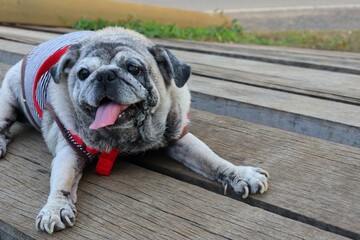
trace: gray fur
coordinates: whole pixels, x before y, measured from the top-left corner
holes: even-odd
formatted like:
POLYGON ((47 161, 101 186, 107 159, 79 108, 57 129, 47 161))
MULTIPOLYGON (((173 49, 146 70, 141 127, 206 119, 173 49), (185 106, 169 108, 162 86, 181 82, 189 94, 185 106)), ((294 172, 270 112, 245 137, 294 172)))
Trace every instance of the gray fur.
POLYGON ((162 48, 158 46, 155 46, 150 49, 150 51, 154 56, 158 63, 158 66, 167 84, 170 84, 173 79, 177 87, 182 87, 185 85, 191 74, 191 68, 186 64, 180 61, 168 50, 164 48, 162 48))
MULTIPOLYGON (((166 146, 170 156, 204 176, 222 182, 225 188, 229 185, 244 197, 248 196, 249 192, 266 192, 268 172, 258 168, 236 166, 213 153, 206 145, 190 133, 180 139, 183 128, 188 122, 187 116, 190 106, 190 93, 186 85, 191 73, 190 67, 176 58, 170 51, 159 47, 143 36, 135 32, 119 28, 109 28, 95 32, 82 40, 71 48, 50 71, 54 80, 49 83, 50 101, 57 115, 65 127, 81 137, 89 147, 102 151, 109 151, 115 147, 124 153, 137 153, 166 146), (123 104, 130 104, 134 107, 124 121, 110 126, 90 131, 89 127, 94 120, 97 108, 103 101, 111 101, 123 104), (90 72, 79 79, 79 72, 82 68, 90 72), (129 64, 141 70, 133 73, 129 69, 129 64)), ((54 155, 51 173, 49 199, 36 219, 36 228, 49 233, 72 226, 75 222, 77 196, 76 191, 86 163, 69 145, 62 135, 49 112, 45 110, 41 128, 47 146, 54 155)), ((5 155, 7 146, 11 139, 10 128, 16 118, 18 109, 24 111, 24 106, 21 95, 21 62, 11 68, 5 78, 0 93, 0 101, 3 105, 0 109, 0 157, 5 155)))

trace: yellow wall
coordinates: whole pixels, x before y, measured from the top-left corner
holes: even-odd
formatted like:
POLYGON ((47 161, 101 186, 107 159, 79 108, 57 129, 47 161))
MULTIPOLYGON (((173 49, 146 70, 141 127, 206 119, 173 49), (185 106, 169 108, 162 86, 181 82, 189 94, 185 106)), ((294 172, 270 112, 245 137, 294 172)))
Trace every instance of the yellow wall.
POLYGON ((179 26, 201 26, 218 25, 230 20, 224 16, 181 10, 158 7, 136 4, 117 2, 109 0, 0 0, 0 22, 5 23, 14 23, 34 25, 66 27, 70 26, 78 20, 84 17, 89 20, 96 20, 100 18, 112 21, 117 21, 121 19, 128 19, 129 15, 137 19, 146 20, 156 20, 161 23, 166 24, 176 23, 179 26))

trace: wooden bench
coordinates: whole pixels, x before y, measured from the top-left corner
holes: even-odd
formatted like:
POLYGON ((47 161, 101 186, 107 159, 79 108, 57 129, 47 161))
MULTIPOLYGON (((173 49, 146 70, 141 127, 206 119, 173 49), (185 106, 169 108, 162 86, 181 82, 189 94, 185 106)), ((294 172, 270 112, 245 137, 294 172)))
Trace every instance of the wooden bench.
MULTIPOLYGON (((244 201, 230 191, 225 197, 221 185, 203 178, 168 158, 160 151, 133 157, 120 157, 110 178, 95 175, 93 167, 88 168, 79 187, 78 215, 75 227, 52 235, 56 239, 134 239, 138 238, 185 239, 336 239, 347 238, 360 239, 360 190, 357 186, 360 181, 360 149, 356 148, 359 112, 356 93, 355 85, 358 78, 356 67, 360 58, 358 54, 346 54, 317 51, 260 47, 226 46, 159 40, 161 44, 174 49, 175 54, 192 65, 194 72, 190 85, 193 95, 193 106, 208 111, 192 110, 190 114, 192 122, 190 130, 221 156, 236 164, 260 166, 270 172, 270 189, 266 194, 253 196, 244 201), (323 141, 326 131, 338 135, 323 141), (355 84, 333 87, 337 81, 355 84), (323 132, 314 138, 307 136, 315 131, 323 132), (306 121, 307 130, 300 127, 306 121), (347 139, 342 141, 334 141, 338 138, 347 139), (332 67, 322 69, 316 66, 332 67), (292 129, 283 126, 293 125, 292 129), (284 106, 276 105, 282 102, 284 106)), ((16 136, 5 159, 0 160, 0 239, 48 239, 47 235, 34 231, 34 219, 46 200, 49 187, 49 173, 51 157, 39 133, 25 125, 19 124, 12 129, 16 136)), ((56 35, 20 29, 0 28, 0 78, 15 60, 19 59, 35 44, 56 35)))
MULTIPOLYGON (((360 147, 360 114, 354 114, 359 112, 360 98, 358 92, 360 88, 360 54, 354 53, 346 53, 285 48, 199 43, 181 41, 155 40, 160 44, 172 49, 177 56, 189 63, 193 69, 193 77, 189 85, 192 92, 193 104, 194 108, 228 116, 302 134, 356 147, 360 147)), ((36 44, 58 36, 58 34, 0 27, 0 45, 4 46, 0 61, 11 64, 16 62, 36 44)))

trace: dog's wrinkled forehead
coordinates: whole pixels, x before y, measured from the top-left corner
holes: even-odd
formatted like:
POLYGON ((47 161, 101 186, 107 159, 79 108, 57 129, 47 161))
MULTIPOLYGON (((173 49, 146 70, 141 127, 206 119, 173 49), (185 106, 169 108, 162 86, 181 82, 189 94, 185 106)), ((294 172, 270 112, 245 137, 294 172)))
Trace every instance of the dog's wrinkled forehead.
POLYGON ((98 42, 96 43, 88 44, 85 46, 83 48, 80 55, 80 59, 92 57, 97 57, 102 59, 106 61, 110 61, 112 59, 120 52, 131 52, 135 55, 143 55, 148 54, 147 50, 144 46, 140 47, 134 48, 126 44, 120 42, 116 43, 110 42, 98 42))
POLYGON ((133 31, 125 29, 119 28, 108 28, 95 32, 89 37, 78 43, 79 48, 81 48, 81 53, 80 58, 88 57, 92 57, 111 58, 115 56, 117 52, 121 50, 125 47, 134 51, 140 54, 144 54, 148 53, 147 49, 153 47, 154 45, 153 43, 142 35, 133 31))
POLYGON ((89 35, 70 47, 69 51, 62 57, 58 64, 51 68, 51 73, 55 83, 59 83, 61 78, 66 78, 72 69, 77 70, 81 70, 79 65, 87 61, 91 65, 94 60, 102 65, 118 65, 118 63, 125 63, 129 67, 133 66, 138 67, 142 65, 144 72, 154 73, 157 79, 162 78, 169 87, 174 81, 176 86, 180 88, 184 86, 188 80, 191 74, 191 67, 178 59, 167 49, 157 45, 139 33, 129 30, 121 28, 113 28, 109 27, 95 32, 89 35))

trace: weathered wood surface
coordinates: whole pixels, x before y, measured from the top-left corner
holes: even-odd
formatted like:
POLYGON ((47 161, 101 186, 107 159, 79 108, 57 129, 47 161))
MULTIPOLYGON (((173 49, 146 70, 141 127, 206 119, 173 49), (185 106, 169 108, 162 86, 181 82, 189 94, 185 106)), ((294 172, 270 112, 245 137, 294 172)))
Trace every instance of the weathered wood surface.
MULTIPOLYGON (((341 72, 360 74, 360 53, 349 53, 329 51, 278 47, 264 46, 257 46, 233 44, 225 44, 185 41, 183 40, 175 40, 153 39, 158 43, 169 48, 181 50, 188 52, 194 52, 203 53, 211 55, 226 56, 234 58, 253 60, 288 65, 341 72)), ((15 29, 10 27, 0 26, 0 35, 3 39, 7 39, 27 43, 37 44, 54 37, 60 34, 69 32, 74 30, 64 29, 56 29, 22 26, 29 30, 19 29, 15 29), (34 30, 38 33, 35 35, 30 30, 34 30)))
MULTIPOLYGON (((268 170, 271 175, 269 192, 264 195, 253 197, 243 203, 237 201, 238 197, 231 193, 232 199, 206 192, 202 188, 221 193, 222 187, 191 172, 158 152, 148 154, 128 160, 164 174, 203 187, 198 188, 123 162, 118 163, 114 177, 109 181, 88 172, 80 188, 79 197, 83 199, 77 225, 86 237, 106 238, 103 231, 92 233, 94 224, 105 231, 110 229, 124 238, 142 238, 140 227, 154 238, 175 238, 187 228, 184 238, 215 238, 226 237, 234 239, 245 238, 275 238, 277 231, 285 231, 278 239, 309 238, 332 239, 336 236, 344 236, 360 240, 360 190, 356 187, 359 183, 360 149, 336 144, 213 114, 196 111, 191 111, 192 122, 191 131, 202 139, 221 156, 237 164, 256 165, 268 170), (210 213, 210 206, 220 202, 226 205, 215 209, 215 216, 224 219, 238 205, 248 214, 255 209, 266 219, 271 219, 272 225, 249 225, 239 221, 240 228, 250 229, 254 226, 261 228, 253 237, 248 230, 240 237, 233 232, 238 227, 234 222, 239 216, 231 216, 229 224, 214 222, 203 213, 210 213), (144 184, 134 183, 132 174, 155 180, 155 190, 150 187, 143 190, 144 184), (212 201, 204 210, 200 195, 208 196, 212 201), (177 195, 178 186, 197 193, 177 195), (100 209, 99 217, 89 216, 102 203, 107 206, 100 209), (117 206, 117 201, 129 197, 135 201, 124 201, 130 205, 117 206), (166 221, 159 217, 151 218, 150 222, 160 221, 157 228, 149 222, 149 216, 165 216, 166 221), (147 209, 137 199, 149 196, 147 209), (164 209, 156 205, 158 199, 167 201, 164 209), (189 223, 186 214, 199 217, 189 223), (80 220, 81 212, 88 218, 80 220), (141 191, 144 197, 132 192, 141 191), (268 227, 276 231, 262 231, 268 227), (109 198, 110 203, 105 203, 105 196, 109 198), (135 215, 121 214, 129 211, 135 215), (116 223, 109 222, 120 217, 116 223), (194 201, 199 205, 189 206, 194 201), (129 195, 121 190, 136 194, 129 195), (177 216, 170 215, 178 210, 177 216), (196 235, 203 231, 205 236, 196 235), (174 231, 172 225, 178 226, 174 231), (338 235, 327 235, 331 232, 338 235), (106 225, 101 228, 102 221, 106 225), (225 211, 225 216, 219 212, 225 211), (126 173, 121 172, 125 167, 126 173), (122 176, 130 179, 123 180, 122 176), (189 211, 188 205, 194 212, 189 211)), ((195 74, 190 82, 193 98, 193 106, 210 111, 322 138, 349 145, 360 146, 360 115, 356 91, 345 84, 358 88, 357 75, 307 69, 269 63, 245 60, 240 57, 222 57, 188 52, 175 50, 176 54, 193 65, 195 74), (219 74, 214 66, 220 67, 219 74)), ((11 209, 18 214, 6 213, 6 221, 0 216, 0 232, 7 228, 6 236, 39 236, 32 229, 33 219, 41 206, 45 202, 48 185, 34 190, 31 186, 40 182, 46 177, 50 157, 39 136, 27 129, 31 133, 19 134, 21 146, 15 141, 9 156, 17 161, 5 161, 6 164, 17 163, 2 170, 0 160, 0 177, 5 174, 12 182, 5 186, 18 202, 11 205, 12 198, 3 198, 6 203, 0 211, 11 209), (17 162, 21 160, 32 164, 27 173, 35 172, 34 178, 20 174, 24 166, 17 162), (28 201, 31 205, 29 212, 20 212, 28 201), (41 163, 36 160, 38 156, 49 159, 41 163), (24 184, 25 188, 18 188, 14 182, 24 184), (37 152, 27 150, 36 145, 37 152), (27 198, 16 195, 24 192, 27 198), (23 223, 18 222, 19 216, 23 217, 23 223), (29 141, 29 135, 36 137, 29 141), (24 227, 25 222, 32 226, 24 227), (35 200, 42 203, 36 205, 35 200)), ((18 60, 32 45, 20 43, 15 43, 3 51, 8 42, 0 39, 0 77, 9 66, 1 63, 18 60)), ((324 53, 324 58, 338 60, 342 58, 357 61, 357 54, 324 53)), ((69 232, 60 233, 61 239, 72 238, 75 231, 73 227, 69 232)), ((304 54, 289 53, 286 57, 307 54, 312 57, 311 51, 304 50, 304 54)), ((31 34, 19 42, 32 41, 31 34)), ((251 224, 259 218, 249 216, 251 224)), ((35 37, 42 38, 42 32, 35 37)), ((338 66, 347 64, 337 62, 338 66)), ((2 179, 0 184, 7 184, 2 179)))
POLYGON ((26 43, 34 45, 36 45, 40 43, 56 37, 60 35, 60 34, 44 32, 42 31, 32 31, 19 28, 14 28, 10 27, 0 26, 0 33, 1 39, 14 41, 15 42, 26 43))
POLYGON ((318 98, 322 98, 356 104, 360 104, 360 98, 357 91, 360 87, 360 75, 348 74, 290 66, 286 66, 272 63, 267 63, 255 61, 198 53, 191 53, 174 50, 175 55, 186 62, 190 63, 193 67, 194 74, 231 82, 241 83, 264 88, 278 90, 310 96, 318 98))
MULTIPOLYGON (((213 78, 209 75, 204 77, 194 74, 189 84, 193 100, 192 106, 195 108, 229 116, 265 125, 299 133, 347 145, 360 147, 360 117, 359 108, 355 103, 357 102, 356 89, 352 89, 347 85, 356 86, 360 81, 356 81, 360 76, 348 74, 342 74, 331 72, 314 70, 316 76, 323 79, 321 74, 328 75, 337 74, 339 78, 332 81, 345 84, 334 84, 339 86, 339 95, 331 93, 332 89, 336 92, 336 87, 329 87, 325 80, 320 84, 316 84, 316 79, 312 81, 309 77, 305 82, 315 82, 312 86, 304 87, 304 89, 320 88, 325 85, 324 90, 314 91, 310 94, 300 94, 293 91, 277 90, 266 86, 257 78, 247 78, 246 72, 240 72, 232 77, 236 80, 232 81, 213 78), (326 99, 320 99, 322 92, 327 95, 326 99), (344 79, 349 79, 355 84, 345 83, 344 79), (345 102, 337 102, 339 97, 345 102), (355 104, 348 104, 351 100, 355 104), (251 85, 245 82, 252 81, 251 85), (348 93, 352 93, 353 99, 348 93), (313 96, 318 93, 318 97, 313 96)), ((13 64, 20 60, 32 47, 32 45, 7 41, 0 39, 0 62, 13 64)), ((201 55, 199 59, 193 58, 200 63, 201 58, 207 64, 214 65, 210 59, 215 59, 212 55, 207 59, 201 55)), ((229 71, 223 69, 216 73, 216 67, 206 67, 216 74, 228 75, 229 71)), ((267 78, 278 79, 270 75, 276 72, 270 68, 273 73, 261 74, 267 78)), ((224 64, 232 59, 224 58, 218 61, 219 65, 224 64)), ((301 90, 301 84, 296 83, 297 79, 292 81, 301 90)), ((179 52, 177 53, 187 59, 186 53, 179 52)), ((297 67, 288 68, 296 68, 301 78, 301 69, 297 67)), ((253 72, 252 66, 246 67, 253 72)), ((291 86, 290 80, 286 86, 291 86)), ((280 72, 286 71, 282 68, 280 72)), ((297 76, 292 73, 293 78, 297 76)))
MULTIPOLYGON (((192 65, 194 74, 223 80, 233 82, 243 83, 245 84, 300 94, 356 104, 360 104, 360 98, 357 91, 360 87, 360 76, 352 74, 335 73, 331 71, 322 71, 309 68, 289 66, 285 66, 273 63, 266 63, 259 61, 245 60, 241 58, 236 58, 232 55, 226 56, 219 56, 210 51, 205 53, 207 54, 194 52, 197 46, 204 44, 198 43, 187 44, 188 48, 184 51, 174 50, 174 54, 192 65)), ((9 40, 22 42, 30 44, 37 44, 55 37, 59 34, 41 32, 35 32, 22 29, 15 29, 0 27, 0 36, 9 40)), ((344 56, 355 55, 354 60, 357 64, 354 68, 360 68, 360 54, 351 54, 343 54, 342 59, 349 60, 344 56)), ((232 47, 231 51, 236 51, 238 47, 232 47)), ((317 61, 321 62, 323 61, 317 58, 317 61)), ((224 51, 228 51, 225 47, 224 51)), ((220 46, 215 44, 214 46, 220 46)))
POLYGON ((15 42, 6 40, 2 40, 0 36, 0 63, 3 63, 13 65, 19 61, 24 57, 24 55, 28 53, 34 46, 32 45, 20 43, 15 42))
MULTIPOLYGON (((191 131, 205 141, 215 151, 222 156, 237 164, 261 166, 271 172, 271 188, 267 194, 260 196, 253 197, 248 203, 272 212, 313 225, 322 229, 326 229, 339 234, 352 237, 360 237, 360 231, 358 219, 360 218, 360 206, 358 200, 360 196, 360 189, 355 186, 360 180, 360 149, 347 147, 326 142, 246 122, 203 112, 192 111, 190 115, 192 120, 191 131)), ((141 160, 135 159, 137 163, 154 170, 203 187, 219 193, 223 192, 220 184, 207 180, 193 173, 180 165, 157 153, 140 156, 141 160)), ((24 145, 12 145, 14 149, 22 149, 19 155, 30 161, 37 154, 51 159, 39 136, 31 139, 32 145, 43 146, 35 151, 26 150, 24 154, 24 145)), ((26 141, 28 134, 21 141, 26 141)), ((3 65, 0 70, 8 67, 3 65)), ((233 193, 231 196, 239 199, 233 193)))
MULTIPOLYGON (((190 114, 192 121, 190 131, 208 144, 215 152, 232 162, 242 165, 256 165, 268 170, 271 175, 270 181, 271 187, 268 194, 251 198, 250 204, 326 229, 360 239, 360 201, 360 189, 356 187, 360 179, 360 149, 349 147, 299 135, 259 125, 209 113, 193 110, 190 114)), ((168 159, 158 159, 157 154, 146 158, 138 163, 148 168, 207 188, 218 193, 222 192, 221 185, 209 181, 205 181, 175 162, 168 164, 168 159)), ((232 194, 232 197, 239 198, 232 194)))
POLYGON ((286 218, 259 208, 255 208, 241 202, 174 179, 124 162, 117 162, 110 177, 102 177, 94 174, 94 169, 89 168, 79 186, 77 210, 78 216, 74 227, 51 236, 38 232, 34 228, 34 219, 46 200, 49 187, 49 172, 51 157, 46 148, 39 133, 27 127, 17 127, 15 131, 16 140, 10 145, 8 153, 0 162, 0 229, 3 239, 134 239, 315 239, 342 239, 342 237, 319 229, 315 227, 286 218))
POLYGON ((197 76, 193 76, 189 84, 192 94, 192 107, 198 109, 211 112, 218 114, 225 115, 260 124, 298 133, 305 135, 351 146, 360 147, 360 107, 353 105, 299 95, 251 86, 211 79, 197 76))
MULTIPOLYGON (((343 124, 350 126, 360 127, 360 108, 359 106, 320 99, 283 92, 275 91, 268 89, 251 86, 218 80, 210 79, 206 77, 193 76, 189 82, 190 89, 197 93, 234 101, 234 102, 251 104, 260 107, 272 109, 279 111, 301 115, 343 124)), ((237 111, 241 111, 241 109, 236 109, 237 111)))
POLYGON ((339 72, 360 74, 360 53, 343 52, 316 50, 268 46, 250 45, 209 43, 203 42, 195 42, 183 40, 172 40, 156 39, 156 42, 169 48, 212 55, 225 56, 235 58, 253 60, 293 66, 295 66, 339 72))

